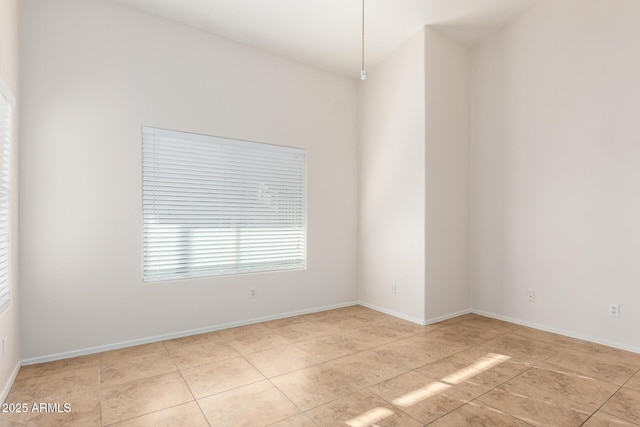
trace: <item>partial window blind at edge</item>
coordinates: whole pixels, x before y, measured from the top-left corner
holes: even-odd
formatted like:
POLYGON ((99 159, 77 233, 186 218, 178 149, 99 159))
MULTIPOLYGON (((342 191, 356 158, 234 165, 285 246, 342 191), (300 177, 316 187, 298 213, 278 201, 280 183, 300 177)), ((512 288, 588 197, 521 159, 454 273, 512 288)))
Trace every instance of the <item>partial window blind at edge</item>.
POLYGON ((208 276, 306 268, 306 150, 143 127, 143 155, 144 281, 153 281, 208 276))
POLYGON ((13 99, 11 98, 2 81, 0 81, 0 312, 4 311, 9 305, 11 301, 10 258, 10 150, 12 117, 13 99))

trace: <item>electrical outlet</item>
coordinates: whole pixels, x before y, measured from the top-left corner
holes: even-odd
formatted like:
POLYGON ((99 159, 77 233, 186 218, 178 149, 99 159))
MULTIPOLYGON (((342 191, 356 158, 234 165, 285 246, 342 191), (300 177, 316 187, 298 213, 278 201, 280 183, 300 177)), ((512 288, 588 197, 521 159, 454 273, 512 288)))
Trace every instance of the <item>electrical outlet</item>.
POLYGON ((250 288, 250 298, 256 298, 257 294, 257 289, 255 288, 250 288))
POLYGON ((619 304, 610 304, 609 307, 609 316, 614 317, 620 317, 620 308, 619 304))
POLYGON ((397 286, 394 282, 391 286, 391 292, 392 294, 396 294, 397 292, 397 286))
POLYGON ((535 291, 529 290, 527 296, 527 301, 530 303, 535 303, 535 291))

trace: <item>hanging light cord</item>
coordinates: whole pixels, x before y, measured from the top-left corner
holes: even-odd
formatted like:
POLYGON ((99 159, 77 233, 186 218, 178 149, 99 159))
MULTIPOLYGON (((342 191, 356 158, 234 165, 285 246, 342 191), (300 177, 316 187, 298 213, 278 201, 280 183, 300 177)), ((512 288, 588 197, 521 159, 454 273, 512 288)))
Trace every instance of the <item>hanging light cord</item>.
POLYGON ((365 80, 366 78, 365 65, 365 0, 362 0, 362 34, 361 57, 361 80, 365 80))

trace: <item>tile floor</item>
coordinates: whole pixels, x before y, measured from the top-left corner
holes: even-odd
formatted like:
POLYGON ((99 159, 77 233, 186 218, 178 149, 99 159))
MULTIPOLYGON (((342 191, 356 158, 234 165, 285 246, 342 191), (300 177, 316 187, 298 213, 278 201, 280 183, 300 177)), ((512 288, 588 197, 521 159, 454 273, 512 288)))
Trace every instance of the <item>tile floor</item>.
POLYGON ((15 403, 59 403, 61 412, 0 413, 1 426, 252 426, 348 426, 353 427, 376 426, 640 426, 640 355, 470 314, 429 326, 419 326, 357 305, 336 310, 295 317, 22 368, 5 403, 15 403), (65 413, 63 404, 69 403, 72 411, 65 413))

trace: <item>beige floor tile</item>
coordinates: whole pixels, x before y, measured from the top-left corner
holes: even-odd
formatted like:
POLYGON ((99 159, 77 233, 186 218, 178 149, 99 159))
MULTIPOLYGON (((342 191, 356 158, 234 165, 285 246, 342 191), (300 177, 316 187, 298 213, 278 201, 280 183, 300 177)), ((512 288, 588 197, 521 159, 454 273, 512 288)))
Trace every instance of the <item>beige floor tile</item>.
MULTIPOLYGON (((478 335, 477 331, 467 327, 458 326, 458 324, 453 324, 442 327, 435 330, 428 331, 422 335, 427 339, 438 340, 445 340, 462 344, 468 347, 487 341, 478 335)), ((491 334, 491 338, 495 338, 495 334, 491 334)))
POLYGON ((28 412, 16 413, 4 413, 0 414, 0 426, 5 426, 20 427, 24 426, 35 427, 59 427, 64 426, 101 427, 101 415, 100 404, 97 393, 85 394, 76 394, 65 397, 63 401, 48 401, 40 400, 27 403, 28 412), (39 407, 41 403, 45 403, 55 405, 47 409, 39 407), (39 409, 35 410, 34 403, 39 409), (65 404, 70 405, 65 408, 65 404))
POLYGON ((136 346, 128 347, 120 349, 99 353, 102 363, 109 363, 113 361, 118 361, 125 358, 136 357, 157 353, 162 353, 167 354, 167 350, 162 342, 158 342, 136 346))
POLYGON ((239 353, 227 344, 220 344, 214 341, 207 341, 196 344, 187 346, 182 346, 170 349, 169 353, 179 370, 186 369, 231 358, 240 356, 239 353))
POLYGON ((424 424, 429 423, 465 404, 469 400, 462 394, 454 390, 451 386, 438 381, 430 379, 413 371, 371 387, 369 390, 413 417, 424 424))
POLYGON ((164 346, 169 350, 174 349, 179 347, 203 344, 222 344, 228 341, 228 336, 224 335, 218 331, 215 331, 207 333, 192 335, 183 337, 169 340, 163 342, 164 346))
POLYGON ((438 329, 442 326, 438 325, 433 325, 425 326, 421 325, 401 319, 392 317, 375 323, 376 326, 382 327, 389 328, 395 331, 400 337, 404 338, 415 335, 420 334, 438 329))
POLYGON ((305 322, 296 323, 280 327, 269 329, 276 334, 286 339, 291 343, 295 343, 312 339, 336 333, 336 331, 330 328, 308 321, 303 321, 305 322))
POLYGON ((497 353, 508 355, 517 360, 528 360, 529 358, 538 361, 543 361, 558 353, 558 348, 553 344, 528 338, 524 338, 513 334, 508 334, 489 341, 485 345, 491 348, 495 348, 497 353))
POLYGON ((79 394, 97 396, 99 389, 98 379, 99 379, 99 367, 87 367, 69 370, 63 370, 59 372, 53 372, 42 376, 22 378, 17 378, 14 383, 12 388, 5 402, 66 402, 70 396, 79 394))
POLYGON ((470 335, 456 335, 448 327, 444 327, 432 331, 412 336, 409 339, 429 345, 440 350, 443 354, 450 355, 460 352, 477 345, 482 342, 470 335))
POLYGON ((313 323, 329 329, 334 333, 338 333, 355 329, 368 326, 370 323, 364 320, 345 316, 339 317, 334 317, 317 320, 309 320, 313 323))
POLYGON ((640 390, 640 371, 634 375, 628 382, 624 384, 627 387, 632 388, 638 390, 640 390))
POLYGON ((466 321, 462 321, 455 324, 449 325, 439 329, 440 333, 445 334, 450 337, 455 337, 459 340, 465 340, 462 342, 468 342, 475 343, 482 342, 494 339, 508 332, 508 330, 497 327, 492 328, 489 326, 484 327, 481 325, 476 325, 475 322, 466 321))
POLYGON ((522 328, 521 326, 503 321, 486 317, 478 316, 476 316, 470 319, 464 319, 458 322, 458 326, 469 327, 485 331, 489 331, 500 334, 509 333, 514 332, 522 328))
POLYGON ((385 352, 382 352, 378 349, 373 349, 348 356, 329 362, 334 369, 356 381, 362 388, 367 387, 381 382, 407 372, 411 369, 403 363, 403 360, 399 360, 385 352))
POLYGON ((480 403, 470 402, 428 425, 435 427, 526 427, 530 425, 494 408, 485 405, 480 403))
POLYGON ((371 325, 366 327, 360 328, 345 332, 342 335, 348 338, 357 344, 366 348, 371 348, 382 345, 405 338, 405 335, 389 327, 383 326, 371 325))
POLYGON ((551 357, 544 362, 557 367, 575 371, 600 380, 613 383, 618 385, 622 385, 636 373, 638 369, 634 366, 622 362, 601 357, 596 355, 584 353, 580 351, 567 350, 551 357))
POLYGON ((527 363, 517 363, 493 353, 489 353, 477 359, 472 361, 455 356, 451 356, 426 365, 415 371, 428 377, 436 379, 446 384, 453 386, 455 390, 460 392, 469 398, 475 398, 522 373, 532 366, 527 363))
POLYGON ((269 426, 270 427, 317 427, 317 425, 312 421, 304 414, 300 414, 290 418, 280 421, 269 426))
POLYGON ((626 387, 622 387, 601 409, 602 411, 615 416, 640 425, 640 391, 626 387))
POLYGON ((353 425, 413 425, 431 420, 437 426, 545 424, 559 426, 578 425, 586 420, 585 426, 640 426, 640 354, 633 353, 472 314, 465 315, 424 327, 358 305, 256 324, 25 367, 21 369, 5 402, 72 404, 72 413, 0 414, 0 426, 99 426, 119 422, 122 426, 167 425, 203 426, 209 424, 193 396, 224 407, 241 426, 244 419, 266 416, 264 423, 279 427, 307 427, 317 424, 299 410, 312 412, 321 425, 329 425, 350 415, 353 425), (244 404, 268 401, 269 408, 256 410, 254 417, 244 404), (278 413, 279 406, 296 408, 294 413, 278 413), (274 422, 269 413, 278 414, 274 422))
POLYGON ((336 332, 346 331, 366 326, 371 322, 363 319, 348 315, 348 313, 342 313, 337 310, 331 310, 329 311, 315 313, 303 316, 306 321, 310 321, 319 324, 335 331, 336 332))
POLYGON ((585 342, 578 339, 563 336, 549 332, 522 326, 512 332, 513 334, 524 338, 537 340, 553 344, 557 347, 559 351, 579 344, 585 342))
POLYGON ((69 370, 81 368, 85 368, 98 367, 100 364, 100 359, 99 355, 94 354, 92 355, 82 356, 59 360, 51 362, 24 366, 19 369, 18 379, 26 378, 45 375, 52 373, 58 373, 69 370))
POLYGON ((250 354, 259 351, 282 347, 292 344, 288 340, 266 328, 266 330, 255 335, 249 335, 240 337, 237 339, 233 339, 227 343, 238 352, 244 355, 250 354))
POLYGON ((154 412, 191 401, 193 397, 178 371, 158 376, 111 387, 104 388, 102 392, 102 423, 107 425, 154 412))
POLYGON ((276 328, 306 322, 302 316, 293 316, 290 317, 264 322, 263 325, 268 328, 276 328))
POLYGON ((223 342, 227 342, 235 340, 240 340, 252 337, 258 337, 266 333, 270 330, 260 323, 248 325, 225 329, 222 329, 216 332, 216 336, 220 338, 223 342))
POLYGON ((320 362, 308 353, 294 345, 289 346, 253 353, 246 356, 246 359, 266 377, 268 378, 284 374, 293 371, 311 366, 320 362))
POLYGON ((319 321, 324 319, 339 318, 344 318, 345 316, 337 310, 323 310, 325 311, 320 311, 312 313, 300 315, 306 321, 319 321))
POLYGON ((506 357, 510 362, 526 365, 530 367, 540 364, 543 361, 538 360, 534 357, 532 355, 520 352, 509 351, 499 348, 495 345, 491 345, 483 343, 466 349, 455 354, 455 356, 466 360, 470 363, 477 361, 488 355, 493 354, 497 355, 500 357, 506 357))
POLYGON ((597 412, 582 425, 585 427, 637 427, 639 424, 632 423, 627 421, 599 411, 597 412))
POLYGON ((234 388, 263 380, 264 376, 252 366, 242 357, 233 358, 184 370, 180 370, 194 396, 198 399, 234 388))
POLYGON ((594 411, 599 407, 617 391, 619 387, 614 384, 601 381, 570 371, 558 368, 551 365, 541 364, 523 373, 519 378, 526 383, 544 390, 558 394, 566 398, 588 406, 594 411))
POLYGON ((371 323, 392 318, 392 316, 361 306, 357 305, 353 306, 337 309, 336 311, 349 317, 350 317, 366 321, 366 322, 371 323))
POLYGON ((194 401, 155 412, 115 424, 112 424, 113 427, 209 427, 208 423, 197 403, 194 401))
POLYGON ((311 355, 316 359, 320 361, 329 361, 365 350, 367 346, 360 344, 343 334, 336 334, 297 343, 297 346, 311 355))
POLYGON ((306 413, 319 427, 352 426, 370 426, 389 427, 394 426, 419 427, 421 424, 404 413, 369 391, 363 390, 336 400, 311 410, 306 413))
POLYGON ((291 417, 299 413, 299 409, 285 396, 280 391, 267 381, 263 381, 198 400, 198 402, 211 426, 245 427, 255 427, 266 426, 291 417))
POLYGON ((592 411, 588 406, 579 404, 567 399, 560 395, 549 392, 530 385, 516 378, 498 387, 479 398, 480 402, 501 410, 525 422, 535 425, 554 425, 566 427, 579 426, 591 415, 592 411))
POLYGON ((330 367, 326 362, 325 364, 317 365, 272 378, 271 382, 297 405, 301 410, 307 410, 323 404, 353 392, 360 388, 357 383, 342 373, 330 367))
POLYGON ((580 351, 597 357, 601 357, 610 360, 635 367, 636 369, 640 369, 640 354, 610 347, 595 343, 577 340, 576 344, 572 346, 572 350, 580 351))
POLYGON ((117 359, 112 357, 102 363, 100 374, 101 385, 104 387, 127 383, 128 382, 176 371, 177 369, 167 351, 163 352, 148 353, 137 356, 117 359))
POLYGON ((412 337, 407 338, 418 343, 424 344, 438 351, 445 357, 455 354, 470 348, 470 347, 476 345, 451 340, 440 336, 429 333, 410 336, 412 337))
POLYGON ((410 339, 404 339, 384 345, 372 350, 379 354, 391 359, 395 359, 399 366, 409 369, 415 369, 429 363, 446 357, 449 353, 444 350, 425 343, 417 342, 410 339))

